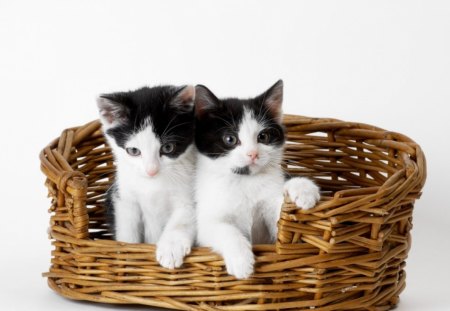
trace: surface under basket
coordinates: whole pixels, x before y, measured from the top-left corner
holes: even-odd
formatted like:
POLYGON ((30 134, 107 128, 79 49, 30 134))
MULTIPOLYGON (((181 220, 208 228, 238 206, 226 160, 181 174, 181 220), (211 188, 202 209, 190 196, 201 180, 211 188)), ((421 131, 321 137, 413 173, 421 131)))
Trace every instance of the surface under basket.
POLYGON ((41 168, 47 178, 46 184, 52 201, 50 235, 54 246, 49 273, 44 273, 50 287, 63 296, 74 299, 116 304, 139 304, 183 310, 353 310, 388 310, 397 304, 399 295, 405 287, 405 260, 411 245, 412 214, 414 201, 418 198, 426 177, 425 158, 419 146, 408 137, 367 125, 336 120, 285 115, 284 121, 289 135, 283 164, 291 173, 313 178, 322 189, 322 200, 316 208, 306 211, 298 210, 289 201, 284 203, 278 225, 278 239, 276 245, 255 245, 256 271, 250 279, 238 280, 227 274, 221 257, 206 248, 194 248, 180 269, 172 270, 163 268, 155 261, 155 246, 146 244, 130 244, 112 241, 105 219, 104 196, 114 176, 114 164, 110 149, 105 143, 98 121, 63 131, 61 136, 49 144, 40 154, 41 168))

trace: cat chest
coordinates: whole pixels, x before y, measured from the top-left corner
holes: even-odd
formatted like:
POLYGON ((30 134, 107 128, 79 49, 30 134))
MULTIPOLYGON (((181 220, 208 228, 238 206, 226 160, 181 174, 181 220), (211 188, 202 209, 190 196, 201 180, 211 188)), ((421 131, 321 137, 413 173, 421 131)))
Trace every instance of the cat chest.
POLYGON ((243 179, 238 182, 234 184, 234 190, 240 197, 244 199, 248 202, 252 202, 255 206, 258 202, 270 200, 279 195, 282 190, 282 181, 280 181, 276 178, 266 177, 260 178, 257 177, 253 178, 243 179))
POLYGON ((173 210, 173 189, 167 185, 165 186, 161 183, 153 183, 141 182, 137 181, 125 183, 122 179, 122 184, 119 184, 121 195, 126 196, 127 199, 136 203, 144 214, 160 218, 163 218, 173 210))

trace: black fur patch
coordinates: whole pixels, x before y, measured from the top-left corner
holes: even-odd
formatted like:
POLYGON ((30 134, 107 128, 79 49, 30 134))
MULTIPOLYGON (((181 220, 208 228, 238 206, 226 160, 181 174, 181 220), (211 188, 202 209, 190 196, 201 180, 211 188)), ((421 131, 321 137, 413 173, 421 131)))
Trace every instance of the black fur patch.
POLYGON ((285 171, 283 172, 284 180, 287 181, 293 178, 295 176, 292 176, 289 172, 285 171))
POLYGON ((112 235, 112 238, 115 239, 116 235, 116 230, 114 212, 114 203, 113 198, 118 196, 118 191, 117 184, 113 183, 106 193, 105 203, 106 213, 105 212, 107 223, 108 223, 110 227, 109 229, 112 235))
POLYGON ((182 88, 170 86, 158 86, 153 88, 144 87, 135 91, 123 92, 102 95, 101 97, 108 99, 118 105, 123 109, 126 116, 123 123, 115 127, 107 130, 107 134, 114 138, 118 146, 125 148, 125 145, 130 136, 142 129, 146 121, 150 118, 155 135, 161 140, 161 144, 170 142, 175 144, 175 151, 166 156, 175 158, 184 152, 194 139, 194 113, 193 109, 188 110, 175 107, 171 102, 182 88))
MULTIPOLYGON (((265 105, 264 100, 267 94, 263 94, 251 99, 240 99, 234 98, 222 99, 218 99, 213 95, 208 98, 210 102, 201 113, 197 113, 196 122, 195 143, 199 152, 211 158, 217 158, 225 155, 236 147, 239 143, 231 147, 226 145, 223 140, 224 134, 233 134, 237 136, 240 124, 244 115, 244 109, 250 110, 257 121, 265 126, 266 130, 270 132, 271 138, 268 144, 282 147, 285 141, 285 134, 284 127, 278 122, 277 118, 265 105)), ((197 95, 200 87, 207 90, 206 94, 213 94, 203 86, 197 86, 197 95)), ((196 97, 196 105, 198 104, 196 97)), ((205 101, 205 98, 200 99, 205 101)))
POLYGON ((249 166, 245 166, 243 167, 239 167, 232 169, 233 173, 240 175, 250 175, 250 170, 249 166))

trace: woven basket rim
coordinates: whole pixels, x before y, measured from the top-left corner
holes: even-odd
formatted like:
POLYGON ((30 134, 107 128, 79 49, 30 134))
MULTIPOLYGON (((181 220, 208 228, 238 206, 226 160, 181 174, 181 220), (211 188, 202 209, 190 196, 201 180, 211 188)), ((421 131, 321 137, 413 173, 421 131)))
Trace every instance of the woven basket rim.
MULTIPOLYGON (((382 132, 385 137, 393 137, 401 140, 401 143, 407 144, 409 148, 416 149, 416 152, 421 154, 423 164, 420 168, 424 170, 426 167, 425 158, 421 146, 409 137, 394 131, 387 131, 382 128, 364 123, 354 122, 348 122, 332 118, 327 118, 309 117, 290 114, 285 114, 283 117, 283 122, 285 125, 296 124, 311 124, 311 128, 315 128, 319 131, 322 127, 320 125, 325 123, 329 127, 331 123, 336 129, 341 129, 343 124, 345 124, 345 128, 355 128, 363 130, 368 130, 378 132, 382 132)), ((58 184, 62 175, 73 177, 72 169, 66 166, 67 170, 60 171, 54 166, 50 162, 46 156, 49 154, 48 151, 57 146, 61 136, 59 136, 51 141, 40 153, 39 157, 41 164, 41 170, 49 179, 58 184)), ((77 126, 68 128, 63 131, 62 136, 65 132, 72 131, 76 131, 73 140, 74 145, 82 140, 83 137, 92 133, 101 128, 100 120, 96 119, 81 126, 77 126)), ((310 210, 315 212, 315 209, 310 210)))

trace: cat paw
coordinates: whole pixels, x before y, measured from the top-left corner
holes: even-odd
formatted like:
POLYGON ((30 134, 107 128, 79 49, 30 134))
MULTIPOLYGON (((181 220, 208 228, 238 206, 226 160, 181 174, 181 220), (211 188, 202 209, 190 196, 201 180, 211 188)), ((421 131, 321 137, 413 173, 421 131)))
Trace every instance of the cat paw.
POLYGON ((306 178, 295 177, 289 180, 285 183, 284 188, 284 193, 288 195, 291 201, 295 203, 298 208, 305 209, 309 209, 314 207, 320 199, 320 190, 318 186, 312 181, 306 178))
POLYGON ((249 278, 254 271, 254 261, 255 263, 254 255, 250 248, 246 247, 241 249, 238 251, 228 254, 224 258, 226 267, 228 274, 232 275, 238 279, 245 279, 249 278))
POLYGON ((156 249, 156 258, 160 265, 165 268, 172 269, 180 267, 183 263, 183 260, 186 255, 190 253, 191 249, 191 243, 186 239, 177 239, 177 240, 168 238, 158 242, 156 249))

